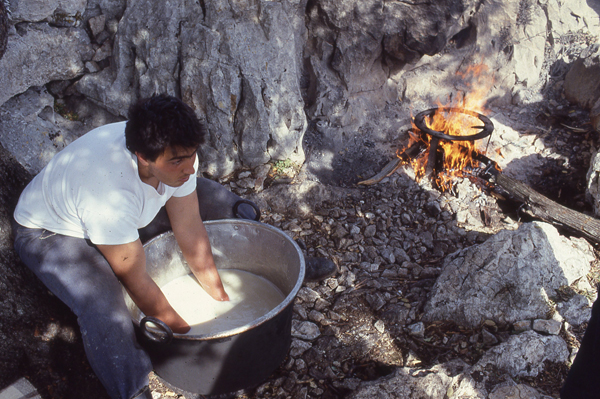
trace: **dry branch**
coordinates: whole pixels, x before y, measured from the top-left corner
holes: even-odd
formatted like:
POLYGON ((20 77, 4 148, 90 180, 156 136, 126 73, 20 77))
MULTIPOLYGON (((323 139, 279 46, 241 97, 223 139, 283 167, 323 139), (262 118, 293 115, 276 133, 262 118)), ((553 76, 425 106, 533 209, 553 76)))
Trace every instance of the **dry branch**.
POLYGON ((526 206, 522 209, 532 216, 547 222, 564 226, 578 233, 589 240, 596 243, 600 243, 600 220, 594 218, 566 207, 555 202, 534 190, 525 184, 517 180, 500 173, 493 177, 494 183, 505 191, 516 200, 523 203, 526 206))

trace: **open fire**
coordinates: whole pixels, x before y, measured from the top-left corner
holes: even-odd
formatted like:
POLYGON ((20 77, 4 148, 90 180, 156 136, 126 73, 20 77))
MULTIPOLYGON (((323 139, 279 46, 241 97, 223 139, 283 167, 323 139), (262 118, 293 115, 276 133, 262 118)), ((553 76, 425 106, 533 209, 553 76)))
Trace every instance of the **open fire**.
POLYGON ((482 152, 478 148, 476 140, 482 139, 490 136, 493 130, 493 123, 483 115, 473 111, 457 108, 434 108, 418 114, 414 119, 414 124, 421 133, 414 145, 425 147, 422 153, 410 161, 415 170, 417 178, 432 174, 436 185, 443 191, 450 189, 456 176, 463 176, 470 171, 480 168, 482 152))
POLYGON ((469 69, 465 75, 469 75, 471 89, 454 104, 443 105, 421 112, 415 116, 408 146, 396 154, 397 158, 387 164, 381 172, 371 178, 357 183, 361 185, 373 185, 395 172, 402 164, 412 164, 417 180, 426 177, 431 177, 438 189, 445 191, 452 189, 456 176, 473 178, 498 194, 498 198, 506 198, 521 204, 518 209, 524 213, 547 222, 557 224, 593 242, 600 243, 600 221, 594 218, 561 205, 540 194, 525 184, 502 173, 497 163, 485 155, 490 136, 493 131, 493 122, 483 114, 486 112, 482 105, 493 82, 484 64, 469 69))
POLYGON ((415 171, 416 178, 420 179, 425 176, 432 177, 436 186, 442 191, 446 191, 451 188, 456 177, 463 177, 469 174, 471 170, 478 169, 481 165, 481 155, 485 155, 486 150, 481 139, 488 138, 487 143, 493 130, 493 123, 484 115, 485 111, 483 104, 485 97, 493 83, 493 78, 489 75, 487 67, 483 64, 468 67, 465 73, 459 75, 468 87, 468 94, 462 95, 459 99, 444 105, 438 102, 438 107, 421 112, 414 117, 411 139, 407 148, 402 152, 398 153, 399 158, 410 163, 415 171), (414 148, 415 144, 420 148, 417 152, 414 148))

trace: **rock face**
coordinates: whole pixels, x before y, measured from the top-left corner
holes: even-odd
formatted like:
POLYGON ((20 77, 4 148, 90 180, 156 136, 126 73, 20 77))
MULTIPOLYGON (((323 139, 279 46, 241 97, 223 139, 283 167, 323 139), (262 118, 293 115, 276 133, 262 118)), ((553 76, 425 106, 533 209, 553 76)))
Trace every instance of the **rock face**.
POLYGON ((203 7, 195 2, 184 0, 167 4, 144 0, 129 3, 119 24, 113 47, 113 64, 100 72, 86 76, 78 82, 77 89, 91 99, 106 106, 112 112, 125 116, 128 106, 138 98, 163 93, 180 96, 197 110, 198 114, 205 118, 210 132, 209 145, 202 152, 203 169, 212 176, 224 176, 243 166, 255 167, 271 160, 290 160, 302 164, 304 157, 301 142, 307 124, 298 83, 301 47, 302 17, 303 3, 262 1, 251 7, 238 8, 225 2, 209 2, 203 7))
POLYGON ((567 72, 568 66, 598 34, 597 11, 583 0, 569 2, 494 1, 483 4, 469 0, 455 0, 410 2, 305 0, 259 1, 247 8, 223 1, 205 3, 183 0, 163 4, 145 0, 56 0, 45 2, 12 1, 6 53, 0 63, 3 73, 0 77, 0 105, 31 87, 66 81, 68 96, 82 96, 118 116, 125 117, 131 101, 163 91, 184 98, 206 121, 211 135, 202 155, 204 173, 218 179, 242 168, 254 169, 271 161, 305 162, 309 172, 324 183, 357 182, 345 172, 349 165, 360 171, 372 169, 381 155, 394 153, 391 144, 412 113, 472 92, 477 84, 486 87, 482 103, 501 105, 533 103, 540 100, 540 90, 567 72), (485 77, 469 76, 474 66, 485 65, 485 77))
POLYGON ((591 109, 600 97, 600 45, 594 45, 585 50, 577 61, 575 61, 565 78, 565 95, 569 101, 580 104, 583 108, 591 109))
POLYGON ((50 160, 54 155, 80 135, 85 133, 83 123, 68 121, 54 111, 54 98, 44 89, 37 90, 31 89, 26 92, 12 98, 0 107, 0 142, 4 148, 17 155, 19 163, 24 166, 27 171, 33 175, 37 174, 50 160))
POLYGON ((600 78, 598 77, 600 73, 600 45, 594 44, 589 47, 583 52, 578 60, 574 62, 565 78, 565 95, 568 100, 585 108, 590 110, 591 124, 596 131, 600 131, 600 78))
POLYGON ((87 4, 87 0, 60 0, 38 1, 31 1, 13 0, 9 2, 11 6, 11 20, 15 23, 26 21, 33 22, 45 21, 62 26, 75 26, 80 24, 83 15, 87 4))
POLYGON ((591 247, 586 241, 579 239, 570 240, 559 235, 555 228, 545 223, 534 222, 522 225, 517 231, 503 231, 492 237, 484 243, 455 253, 446 258, 443 270, 434 287, 431 298, 425 306, 424 319, 429 321, 440 320, 453 320, 462 325, 474 327, 488 319, 501 324, 511 324, 517 321, 528 319, 545 319, 548 314, 555 311, 550 299, 556 297, 557 291, 560 287, 568 286, 580 279, 584 281, 594 257, 591 247))
POLYGON ((21 93, 33 86, 40 86, 54 80, 68 80, 84 74, 84 60, 90 59, 93 55, 89 39, 84 30, 76 28, 59 29, 46 24, 38 24, 27 27, 30 29, 20 29, 10 33, 6 51, 0 62, 0 68, 3 72, 0 76, 0 104, 4 103, 13 96, 21 93))
POLYGON ((8 13, 4 3, 4 1, 0 1, 0 59, 1 59, 6 49, 7 42, 8 38, 8 29, 9 25, 8 20, 8 13))

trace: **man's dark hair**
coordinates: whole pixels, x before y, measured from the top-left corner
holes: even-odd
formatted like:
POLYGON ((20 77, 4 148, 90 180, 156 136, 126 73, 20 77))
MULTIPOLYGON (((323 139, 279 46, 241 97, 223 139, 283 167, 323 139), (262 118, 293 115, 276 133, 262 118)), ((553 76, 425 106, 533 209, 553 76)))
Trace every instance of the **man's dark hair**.
POLYGON ((175 147, 188 148, 197 147, 205 142, 206 131, 204 125, 199 121, 194 111, 180 99, 162 94, 139 100, 129 108, 129 119, 125 127, 126 145, 127 149, 133 153, 138 152, 146 159, 153 162, 164 152, 167 147, 175 147))

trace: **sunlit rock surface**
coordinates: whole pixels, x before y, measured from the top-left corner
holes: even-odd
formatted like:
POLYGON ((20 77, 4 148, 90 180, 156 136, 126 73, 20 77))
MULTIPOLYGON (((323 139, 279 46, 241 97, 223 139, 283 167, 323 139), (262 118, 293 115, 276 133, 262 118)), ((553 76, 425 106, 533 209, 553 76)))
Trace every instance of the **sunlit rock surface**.
POLYGON ((585 277, 590 269, 591 263, 595 258, 591 247, 584 239, 568 239, 559 235, 554 227, 544 223, 535 222, 524 224, 516 231, 503 231, 493 236, 484 243, 454 253, 446 258, 442 273, 434 286, 431 298, 424 308, 424 321, 451 320, 466 326, 476 326, 488 319, 500 324, 511 324, 517 321, 528 319, 544 319, 555 310, 554 305, 558 289, 580 281, 585 285, 580 288, 592 291, 585 277))

